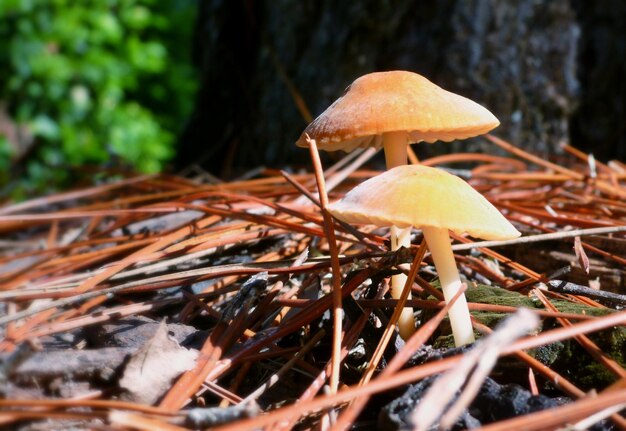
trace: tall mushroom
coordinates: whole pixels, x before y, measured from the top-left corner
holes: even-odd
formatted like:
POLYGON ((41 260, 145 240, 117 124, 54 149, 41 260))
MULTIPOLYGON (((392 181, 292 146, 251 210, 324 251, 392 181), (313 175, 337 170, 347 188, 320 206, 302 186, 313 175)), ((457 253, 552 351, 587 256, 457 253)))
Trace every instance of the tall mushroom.
MULTIPOLYGON (((419 74, 406 71, 391 71, 367 74, 357 79, 346 89, 345 93, 311 123, 302 134, 296 144, 307 148, 306 135, 316 140, 319 149, 327 151, 343 150, 347 152, 357 148, 373 147, 384 148, 387 170, 407 163, 407 144, 419 142, 451 141, 457 139, 464 139, 486 133, 500 124, 497 118, 482 106, 462 96, 446 91, 419 74)), ((410 247, 410 230, 401 230, 391 225, 391 249, 396 250, 403 246, 410 247)), ((405 329, 401 334, 405 339, 413 333, 409 326, 414 323, 411 309, 407 308, 400 319, 400 327, 405 329)), ((391 290, 393 298, 399 298, 406 279, 404 274, 393 276, 391 290)))
MULTIPOLYGON (((450 301, 458 291, 461 283, 452 251, 448 230, 459 234, 466 233, 475 237, 490 240, 499 240, 517 238, 520 234, 515 228, 495 207, 463 180, 442 170, 418 165, 403 165, 387 171, 362 183, 346 194, 343 199, 330 205, 328 210, 338 219, 351 223, 373 224, 379 226, 397 226, 403 228, 413 226, 421 228, 429 247, 441 284, 445 300, 450 301)), ((448 313, 455 343, 458 346, 474 342, 474 337, 468 308, 463 294, 448 313)))

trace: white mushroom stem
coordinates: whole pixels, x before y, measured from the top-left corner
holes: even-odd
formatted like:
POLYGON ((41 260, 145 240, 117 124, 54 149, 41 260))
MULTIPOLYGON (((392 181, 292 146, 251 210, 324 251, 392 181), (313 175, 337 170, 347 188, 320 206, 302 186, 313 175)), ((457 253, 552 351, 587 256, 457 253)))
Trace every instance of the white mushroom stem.
MULTIPOLYGON (((413 309, 405 306, 398 320, 398 329, 402 339, 407 340, 415 331, 415 320, 413 314, 413 309)), ((411 228, 402 229, 392 225, 391 230, 391 247, 392 251, 396 251, 401 247, 410 247, 410 238, 411 228)), ((407 275, 402 273, 392 276, 391 281, 391 296, 395 299, 400 299, 407 280, 407 275)), ((399 265, 399 269, 410 269, 408 264, 399 265)), ((411 299, 411 293, 409 292, 407 299, 411 299)))
MULTIPOLYGON (((391 169, 395 167, 407 164, 407 132, 389 132, 382 135, 387 170, 391 169)), ((398 326, 401 337, 406 341, 415 331, 415 322, 412 308, 405 307, 398 321, 398 326)), ((396 251, 401 247, 410 247, 410 239, 411 227, 402 229, 392 225, 390 237, 392 251, 396 251)), ((399 299, 407 279, 406 274, 399 274, 391 277, 391 296, 395 299, 399 299)), ((409 293, 408 299, 411 299, 411 294, 409 293)), ((404 265, 400 268, 407 267, 409 265, 404 265)))
MULTIPOLYGON (((428 227, 422 227, 422 230, 432 256, 440 281, 445 301, 448 303, 460 289, 461 283, 455 260, 452 252, 448 230, 444 228, 428 227)), ((448 315, 456 347, 471 343, 475 341, 472 325, 466 299, 463 293, 456 301, 450 310, 448 315)))

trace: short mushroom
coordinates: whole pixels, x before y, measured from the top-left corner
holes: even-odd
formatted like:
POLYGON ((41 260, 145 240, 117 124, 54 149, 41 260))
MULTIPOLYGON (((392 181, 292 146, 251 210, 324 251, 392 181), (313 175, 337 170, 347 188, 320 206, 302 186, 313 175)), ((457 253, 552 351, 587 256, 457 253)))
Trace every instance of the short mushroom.
MULTIPOLYGON (((345 93, 311 123, 305 129, 296 144, 307 148, 307 136, 315 140, 319 149, 327 151, 343 150, 347 152, 360 147, 384 147, 387 169, 407 164, 407 144, 419 142, 451 141, 457 139, 464 139, 486 133, 500 124, 497 118, 482 106, 462 96, 446 91, 419 74, 407 71, 391 71, 366 74, 356 80, 346 89, 345 93)), ((400 230, 391 225, 391 250, 410 246, 410 230, 400 230)), ((399 298, 406 279, 404 274, 392 277, 392 297, 399 298)), ((411 310, 406 309, 399 321, 414 322, 411 310)), ((403 332, 403 338, 410 336, 412 331, 403 332)), ((409 328, 409 323, 401 327, 409 328)))
MULTIPOLYGON (((342 200, 330 204, 329 211, 338 219, 351 223, 373 224, 379 226, 417 227, 421 229, 428 244, 440 281, 445 300, 449 302, 459 290, 461 283, 451 247, 448 229, 458 234, 467 233, 471 236, 488 240, 499 240, 516 238, 521 234, 494 206, 462 179, 439 169, 418 165, 403 165, 387 171, 362 183, 346 194, 342 200)), ((473 342, 474 338, 468 307, 464 295, 459 297, 449 313, 449 317, 455 344, 459 346, 473 342)))

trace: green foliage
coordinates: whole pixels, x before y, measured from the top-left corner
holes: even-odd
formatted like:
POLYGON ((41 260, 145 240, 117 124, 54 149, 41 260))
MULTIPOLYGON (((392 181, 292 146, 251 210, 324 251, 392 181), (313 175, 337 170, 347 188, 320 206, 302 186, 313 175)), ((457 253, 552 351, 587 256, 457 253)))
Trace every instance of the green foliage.
POLYGON ((13 151, 6 138, 0 135, 0 183, 6 183, 9 178, 8 173, 10 166, 10 159, 11 161, 13 151))
POLYGON ((6 193, 9 182, 14 196, 17 190, 39 192, 61 185, 72 178, 69 168, 87 164, 120 164, 145 172, 159 172, 173 153, 174 139, 191 110, 197 80, 189 63, 191 39, 196 3, 190 0, 93 0, 81 2, 66 0, 0 0, 0 145, 0 185, 6 193), (12 157, 11 167, 6 161, 12 157), (7 132, 20 129, 20 133, 7 132))

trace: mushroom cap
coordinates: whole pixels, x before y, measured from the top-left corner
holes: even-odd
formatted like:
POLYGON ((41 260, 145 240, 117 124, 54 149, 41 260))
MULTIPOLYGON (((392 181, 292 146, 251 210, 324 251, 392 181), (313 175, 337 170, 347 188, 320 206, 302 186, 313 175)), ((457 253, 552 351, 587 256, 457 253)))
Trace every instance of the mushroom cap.
POLYGON ((357 79, 346 89, 345 93, 312 122, 307 127, 296 143, 299 147, 307 147, 306 134, 316 141, 319 149, 330 151, 340 150, 349 151, 359 147, 382 146, 382 133, 405 131, 408 143, 424 141, 431 143, 439 140, 448 142, 457 139, 463 139, 486 133, 499 125, 498 119, 485 108, 469 99, 442 89, 421 75, 406 71, 390 71, 367 74, 357 79))
POLYGON ((491 203, 462 179, 440 169, 418 165, 402 165, 389 170, 362 183, 346 194, 344 198, 331 204, 328 209, 338 219, 350 223, 373 224, 379 226, 389 226, 393 225, 403 228, 410 226, 421 227, 428 226, 448 229, 458 234, 467 233, 474 237, 489 240, 500 240, 516 238, 521 234, 491 203))

